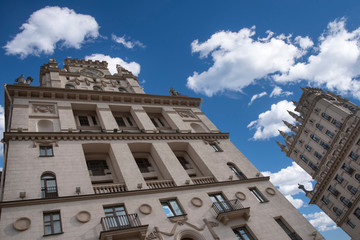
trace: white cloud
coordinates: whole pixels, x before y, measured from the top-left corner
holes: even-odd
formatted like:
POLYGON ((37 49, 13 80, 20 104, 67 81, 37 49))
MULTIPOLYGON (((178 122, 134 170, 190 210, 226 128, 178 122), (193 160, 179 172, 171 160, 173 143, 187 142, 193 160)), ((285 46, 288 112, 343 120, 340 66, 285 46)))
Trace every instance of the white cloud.
POLYGON ((286 96, 293 95, 293 92, 287 91, 283 91, 282 88, 281 88, 277 86, 276 85, 270 95, 270 97, 286 96))
POLYGON ((339 94, 350 95, 360 100, 360 82, 358 81, 360 73, 360 27, 351 32, 345 29, 345 19, 341 19, 329 23, 326 31, 319 39, 319 46, 313 49, 317 50, 316 54, 309 56, 305 62, 299 62, 291 66, 288 71, 275 75, 273 80, 284 83, 293 82, 301 80, 306 80, 311 84, 317 87, 325 87, 333 91, 336 90, 339 94))
POLYGON ((203 93, 210 96, 226 90, 239 91, 259 79, 268 77, 271 74, 278 72, 286 72, 289 68, 295 64, 295 60, 302 56, 306 53, 305 49, 295 45, 296 43, 291 43, 291 36, 284 36, 283 34, 276 36, 270 31, 267 32, 267 37, 255 39, 255 27, 251 28, 242 28, 239 32, 221 31, 214 34, 206 41, 200 44, 198 40, 193 41, 191 45, 193 53, 199 53, 201 58, 207 58, 210 54, 214 64, 208 70, 201 73, 194 72, 194 74, 187 79, 187 86, 196 92, 203 93))
POLYGON ((136 46, 138 46, 142 48, 145 48, 145 45, 139 41, 135 40, 136 41, 126 41, 125 36, 119 37, 114 34, 112 34, 112 39, 116 42, 123 45, 127 48, 131 48, 131 49, 135 47, 136 46))
MULTIPOLYGON (((4 113, 4 109, 0 104, 0 139, 4 138, 3 137, 3 133, 5 130, 5 120, 4 113)), ((0 143, 0 156, 3 156, 3 145, 4 144, 0 143)))
POLYGON ((295 105, 291 102, 284 100, 279 102, 271 105, 271 109, 258 115, 258 119, 251 122, 247 127, 257 129, 252 139, 257 140, 269 139, 267 138, 278 136, 279 134, 278 130, 281 130, 285 132, 289 132, 290 131, 287 126, 284 125, 283 120, 287 121, 292 124, 295 123, 295 119, 288 114, 287 110, 294 111, 295 105))
POLYGON ((307 214, 303 214, 305 218, 307 218, 310 223, 320 231, 326 231, 336 229, 337 227, 335 223, 332 219, 323 212, 314 212, 316 213, 307 214))
POLYGON ((140 72, 140 64, 136 62, 126 62, 122 59, 118 57, 115 57, 113 58, 107 55, 96 53, 98 54, 93 54, 89 56, 85 56, 85 59, 88 60, 94 60, 105 61, 109 64, 108 65, 109 70, 112 74, 117 73, 116 65, 118 64, 120 65, 129 71, 133 73, 133 75, 138 76, 140 72))
POLYGON ((58 42, 61 46, 79 49, 86 38, 97 38, 99 35, 98 31, 99 27, 95 19, 89 15, 78 14, 73 10, 68 8, 52 7, 48 6, 32 13, 28 20, 20 28, 21 32, 19 33, 10 41, 4 47, 7 55, 20 55, 21 58, 25 58, 29 55, 52 54, 58 42))
POLYGON ((307 49, 313 46, 314 44, 312 40, 307 36, 305 37, 301 37, 299 36, 295 38, 295 42, 299 44, 299 46, 303 49, 307 49))
POLYGON ((263 93, 253 95, 249 103, 248 104, 249 107, 255 100, 264 96, 268 94, 265 92, 261 92, 263 93))

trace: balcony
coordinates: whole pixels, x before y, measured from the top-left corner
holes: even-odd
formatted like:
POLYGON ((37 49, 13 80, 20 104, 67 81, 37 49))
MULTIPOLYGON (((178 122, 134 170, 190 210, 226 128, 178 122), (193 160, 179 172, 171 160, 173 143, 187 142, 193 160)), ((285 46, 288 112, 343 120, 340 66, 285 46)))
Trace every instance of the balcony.
POLYGON ((93 168, 89 169, 89 174, 92 182, 99 182, 112 181, 113 179, 113 177, 111 171, 109 169, 105 169, 100 167, 101 168, 93 168))
POLYGON ((123 192, 127 191, 125 184, 106 184, 102 185, 93 185, 93 189, 95 194, 115 193, 123 192))
POLYGON ((102 230, 99 237, 100 240, 112 240, 129 239, 127 238, 135 239, 139 239, 144 240, 146 236, 147 228, 148 230, 148 225, 142 225, 139 218, 137 214, 128 214, 126 215, 105 217, 101 218, 101 222, 102 230))
POLYGON ((146 181, 146 183, 149 188, 149 189, 153 189, 166 188, 174 187, 176 186, 173 180, 151 180, 146 181))
POLYGON ((214 203, 213 202, 212 208, 215 212, 217 216, 216 219, 221 222, 225 225, 232 219, 244 218, 247 221, 250 216, 250 207, 244 208, 241 203, 240 200, 236 199, 233 200, 221 201, 214 203))
POLYGON ((212 176, 207 176, 203 177, 192 177, 191 180, 192 180, 194 184, 204 184, 215 183, 216 181, 214 177, 212 176))
POLYGON ((58 197, 57 187, 55 186, 51 187, 43 187, 41 188, 41 192, 42 198, 53 198, 58 197))

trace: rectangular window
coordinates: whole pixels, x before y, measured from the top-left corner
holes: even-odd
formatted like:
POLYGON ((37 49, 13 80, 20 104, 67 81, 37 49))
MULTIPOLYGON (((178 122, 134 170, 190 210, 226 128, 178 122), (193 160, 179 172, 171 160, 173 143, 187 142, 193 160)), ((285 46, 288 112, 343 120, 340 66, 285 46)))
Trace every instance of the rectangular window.
POLYGON ((315 151, 314 156, 320 160, 322 157, 322 155, 317 152, 316 153, 315 151))
POLYGON ((332 123, 333 124, 338 128, 341 128, 342 127, 342 123, 341 122, 334 119, 331 121, 332 123))
POLYGON ((322 198, 322 202, 326 204, 327 206, 330 202, 330 200, 324 196, 322 198))
POLYGON ((329 150, 330 148, 330 146, 324 142, 322 140, 320 144, 325 150, 329 150))
POLYGON ((142 174, 143 173, 151 172, 152 171, 148 168, 152 166, 151 165, 148 159, 146 158, 135 158, 135 160, 142 174))
POLYGON ((170 127, 165 120, 162 114, 160 113, 148 113, 148 115, 150 119, 156 128, 161 129, 159 130, 164 129, 170 129, 170 127))
POLYGON ((44 235, 50 235, 62 233, 61 221, 60 212, 58 211, 59 212, 55 212, 43 213, 44 229, 44 235))
POLYGON ((251 192, 260 203, 268 202, 268 200, 264 197, 263 196, 260 192, 261 191, 259 191, 255 188, 251 188, 249 189, 251 192))
POLYGON ((299 156, 301 160, 303 160, 306 164, 308 161, 308 159, 303 155, 301 155, 299 156))
POLYGON ((333 138, 335 134, 329 130, 327 130, 326 132, 326 136, 327 135, 331 138, 333 138))
POLYGON ((309 162, 309 164, 310 168, 311 168, 316 172, 318 169, 318 167, 314 164, 311 162, 309 162))
POLYGON ((238 239, 241 240, 255 240, 253 236, 250 233, 246 227, 238 227, 240 228, 233 229, 233 231, 238 239))
POLYGON ((209 145, 213 148, 215 152, 221 152, 222 151, 216 143, 209 143, 209 145))
POLYGON ((51 146, 42 146, 38 147, 40 148, 40 156, 43 157, 52 157, 53 155, 53 147, 51 146))
POLYGON ((209 195, 210 199, 211 199, 215 206, 219 213, 220 212, 224 212, 231 211, 231 207, 227 201, 225 199, 221 193, 216 193, 218 194, 213 194, 209 195))
POLYGON ((323 125, 322 125, 318 123, 317 122, 316 127, 320 130, 322 130, 324 128, 323 125))
POLYGON ((320 140, 321 139, 317 136, 313 134, 310 135, 311 139, 312 139, 316 142, 318 143, 320 140))
POLYGON ((345 171, 351 175, 354 173, 354 169, 349 166, 348 164, 344 163, 342 167, 344 170, 345 171))
POLYGON ((78 116, 78 121, 79 119, 80 126, 90 126, 90 123, 87 116, 78 116))
POLYGON ((323 118, 329 121, 331 120, 331 116, 330 116, 324 112, 321 114, 323 118))
POLYGON ((306 150, 310 152, 312 149, 312 147, 308 145, 305 145, 306 150))
POLYGON ((118 112, 116 113, 114 113, 114 117, 117 124, 120 128, 120 129, 127 128, 136 129, 137 127, 135 123, 130 114, 131 113, 121 112, 123 113, 118 112))
POLYGON ((126 126, 125 122, 122 117, 115 117, 115 119, 119 127, 126 127, 126 126))
POLYGON ((344 178, 342 176, 338 175, 335 177, 335 179, 336 181, 341 184, 343 182, 344 178))
POLYGON ((184 157, 178 156, 177 159, 178 159, 180 163, 183 167, 185 170, 192 169, 192 166, 190 164, 184 157))
POLYGON ((118 205, 120 206, 104 207, 104 211, 105 215, 106 216, 104 220, 106 224, 109 229, 118 229, 124 227, 130 227, 130 222, 124 205, 118 205))
POLYGON ((334 213, 335 212, 337 216, 340 216, 342 214, 342 210, 338 209, 340 208, 334 207, 333 208, 334 213))
POLYGON ((356 161, 358 159, 359 155, 352 151, 349 156, 354 160, 356 161))
POLYGON ((280 219, 276 219, 276 221, 284 231, 290 238, 290 239, 295 240, 301 239, 294 231, 290 230, 290 228, 286 225, 288 224, 285 224, 284 220, 283 220, 279 218, 280 219))
POLYGON ((360 220, 360 208, 358 208, 354 211, 354 215, 360 220))
POLYGON ((350 227, 354 229, 356 226, 354 223, 349 220, 348 219, 347 223, 350 227))
POLYGON ((336 197, 340 194, 339 193, 333 186, 330 186, 328 189, 330 192, 331 193, 336 197))
POLYGON ((180 206, 179 205, 176 199, 169 199, 171 200, 167 200, 161 201, 161 204, 164 210, 167 217, 171 217, 184 215, 184 213, 180 206))
POLYGON ((352 206, 352 202, 348 199, 343 196, 342 197, 341 195, 340 200, 343 204, 349 208, 352 206))

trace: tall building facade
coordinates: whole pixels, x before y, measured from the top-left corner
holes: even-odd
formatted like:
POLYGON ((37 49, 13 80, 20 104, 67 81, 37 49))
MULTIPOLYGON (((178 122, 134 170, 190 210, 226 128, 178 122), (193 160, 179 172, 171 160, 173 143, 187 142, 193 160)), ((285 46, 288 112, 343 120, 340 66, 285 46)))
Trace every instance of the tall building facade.
POLYGON ((320 89, 307 87, 303 89, 303 93, 300 99, 296 104, 295 110, 301 114, 299 115, 289 112, 299 123, 294 126, 285 121, 285 123, 291 130, 294 134, 288 135, 280 131, 281 135, 285 138, 286 145, 278 143, 282 150, 310 175, 316 182, 314 189, 307 190, 300 186, 306 192, 306 196, 310 199, 310 204, 316 204, 350 236, 354 239, 360 239, 360 161, 359 157, 360 151, 360 108, 356 105, 338 95, 331 92, 325 92, 320 89))
POLYGON ((99 239, 114 240, 118 239, 203 240, 219 239, 224 240, 246 239, 265 240, 282 239, 324 239, 316 230, 256 168, 245 157, 230 141, 229 134, 220 132, 200 109, 201 99, 183 96, 171 88, 170 96, 145 94, 136 77, 119 65, 114 75, 109 72, 106 62, 66 59, 64 69, 59 69, 55 60, 51 60, 40 68, 40 87, 29 86, 30 78, 19 77, 16 85, 5 85, 5 111, 6 129, 4 136, 5 159, 1 195, 0 239, 99 239))

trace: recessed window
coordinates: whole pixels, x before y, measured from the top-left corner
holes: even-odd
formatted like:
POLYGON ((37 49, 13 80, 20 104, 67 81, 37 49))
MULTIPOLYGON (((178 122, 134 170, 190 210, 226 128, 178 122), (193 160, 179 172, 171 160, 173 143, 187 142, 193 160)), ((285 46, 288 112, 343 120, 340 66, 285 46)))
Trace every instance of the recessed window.
POLYGON ((41 177, 41 197, 44 198, 51 198, 58 197, 58 193, 57 189, 56 178, 54 174, 50 173, 44 173, 41 177))
POLYGON ((327 135, 331 138, 333 138, 335 134, 329 130, 327 130, 326 132, 326 136, 327 135))
POLYGON ((308 162, 308 160, 305 156, 301 154, 299 157, 300 157, 300 159, 306 163, 308 162))
POLYGON ((50 235, 62 233, 62 229, 61 222, 60 211, 56 212, 43 213, 44 229, 44 235, 50 235))
POLYGON ((341 128, 342 127, 342 123, 341 122, 334 119, 331 121, 332 123, 333 124, 338 128, 341 128))
POLYGON ((41 146, 39 147, 40 151, 40 157, 50 157, 54 156, 53 153, 53 147, 51 146, 41 146))
POLYGON ((352 151, 349 156, 354 160, 356 161, 359 157, 359 155, 352 151))
POLYGON ((341 195, 340 200, 343 204, 349 208, 352 206, 352 202, 348 199, 343 196, 342 197, 341 195))
POLYGON ((342 176, 338 175, 335 177, 335 179, 336 181, 341 184, 343 182, 344 178, 342 176))
POLYGON ((353 195, 355 195, 357 192, 358 191, 357 188, 351 185, 348 185, 347 188, 351 193, 353 195))
POLYGON ((352 221, 348 220, 347 223, 350 227, 354 229, 356 226, 352 221))
POLYGON ((345 172, 349 173, 351 176, 354 172, 354 169, 349 166, 348 164, 344 163, 342 167, 343 168, 345 172))
POLYGON ((320 160, 322 157, 322 155, 315 151, 314 156, 320 160))
POLYGON ((227 164, 228 166, 235 175, 241 180, 247 179, 245 175, 239 170, 238 169, 234 164, 230 163, 227 164))
POLYGON ((322 125, 318 123, 317 122, 316 127, 320 130, 322 130, 324 128, 323 125, 322 125))
POLYGON ((76 117, 77 124, 79 127, 83 127, 83 129, 90 129, 94 128, 95 129, 100 128, 98 118, 97 120, 96 112, 94 111, 74 111, 75 119, 76 117))
POLYGON ((358 208, 354 211, 354 215, 360 220, 360 208, 358 208))
POLYGON ((330 148, 330 146, 324 142, 322 140, 320 144, 325 150, 329 150, 330 148))
POLYGON ((337 216, 340 216, 342 214, 342 210, 338 209, 340 208, 334 207, 333 208, 334 213, 335 212, 337 216))
POLYGON ((319 169, 318 168, 314 163, 310 162, 309 163, 310 168, 312 168, 315 172, 319 169))
POLYGON ((337 197, 339 194, 340 193, 336 190, 337 189, 332 186, 331 185, 328 189, 330 192, 331 193, 335 196, 337 197))
POLYGON ((312 139, 316 142, 318 143, 320 140, 321 139, 317 136, 313 134, 311 134, 310 137, 312 139))
POLYGON ((118 87, 119 92, 126 93, 128 91, 124 88, 120 87, 119 89, 118 87))
POLYGON ((355 176, 355 180, 356 178, 360 183, 360 174, 357 173, 355 176))
POLYGON ((164 210, 167 217, 171 217, 184 215, 184 213, 180 206, 179 205, 176 199, 172 199, 168 200, 165 200, 161 201, 161 204, 164 210))
POLYGON ((268 200, 261 194, 259 190, 256 189, 258 188, 251 188, 249 189, 251 192, 260 203, 268 202, 268 200))
POLYGON ((66 84, 65 87, 67 89, 75 89, 75 86, 71 84, 66 84))
POLYGON ((99 86, 93 86, 93 90, 98 91, 102 91, 102 88, 99 86))
POLYGON ((276 221, 279 225, 290 238, 291 239, 295 239, 293 240, 299 239, 300 239, 300 238, 297 233, 291 230, 288 226, 283 219, 279 218, 280 219, 276 219, 276 221))
POLYGON ((324 196, 322 198, 322 202, 326 204, 327 206, 330 202, 330 200, 324 196))
POLYGON ((141 173, 145 173, 150 172, 152 171, 150 162, 149 161, 147 158, 135 158, 135 160, 141 172, 141 173))
POLYGON ((88 160, 90 161, 86 161, 89 172, 91 176, 104 176, 111 173, 108 166, 106 162, 106 160, 88 160))
POLYGON ((115 119, 120 129, 121 128, 128 128, 126 129, 132 128, 136 129, 137 127, 137 126, 131 115, 128 113, 122 113, 124 114, 119 114, 115 115, 115 119))
POLYGON ((246 227, 238 227, 240 228, 233 229, 233 231, 238 239, 241 240, 255 240, 253 236, 250 233, 246 227))
POLYGON ((329 121, 331 120, 331 116, 330 116, 324 112, 320 115, 323 117, 323 118, 329 121))
POLYGON ((213 148, 215 152, 221 152, 222 151, 220 147, 219 147, 217 143, 213 142, 209 143, 209 145, 213 148))
POLYGON ((312 147, 308 145, 305 145, 305 149, 310 152, 312 149, 312 147))
POLYGON ((163 129, 170 129, 169 125, 168 124, 163 117, 162 114, 158 113, 159 114, 155 113, 150 113, 148 114, 150 118, 150 119, 155 127, 160 130, 163 129))
POLYGON ((178 160, 185 170, 192 169, 192 167, 188 161, 183 157, 181 156, 177 156, 177 158, 178 160))

